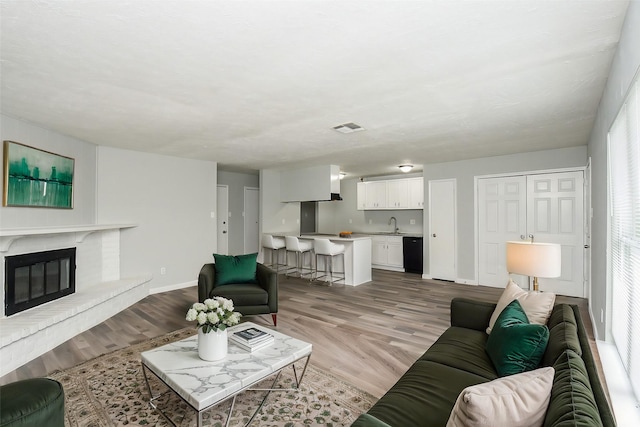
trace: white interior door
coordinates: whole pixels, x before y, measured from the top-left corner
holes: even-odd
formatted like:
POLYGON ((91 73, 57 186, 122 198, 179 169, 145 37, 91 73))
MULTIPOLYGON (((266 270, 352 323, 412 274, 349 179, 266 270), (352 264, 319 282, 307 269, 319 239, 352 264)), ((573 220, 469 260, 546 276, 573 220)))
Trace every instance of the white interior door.
POLYGON ((225 255, 228 255, 229 217, 228 185, 217 185, 217 213, 216 211, 217 218, 217 253, 225 255))
POLYGON ((528 210, 527 217, 527 233, 534 236, 534 241, 560 244, 562 249, 562 270, 560 278, 539 278, 539 286, 541 291, 548 291, 564 295, 579 297, 585 297, 584 253, 585 249, 584 194, 583 184, 584 178, 583 170, 568 172, 533 175, 527 177, 528 210))
MULTIPOLYGON (((582 297, 586 297, 585 266, 584 175, 583 171, 553 173, 494 178, 483 178, 478 180, 478 280, 480 285, 504 287, 509 277, 506 267, 505 241, 527 240, 532 235, 535 242, 558 243, 562 248, 562 272, 560 278, 539 278, 540 290, 564 295, 582 297)), ((529 277, 513 274, 510 276, 522 288, 529 289, 529 277)))
POLYGON ((244 219, 244 254, 259 252, 259 188, 245 187, 244 190, 244 209, 243 213, 244 219))
POLYGON ((440 180, 429 181, 429 271, 432 278, 448 280, 455 280, 457 275, 456 270, 456 180, 452 179, 440 180))
MULTIPOLYGON (((478 225, 478 284, 495 287, 505 287, 509 278, 506 268, 506 242, 520 239, 526 235, 526 194, 527 188, 525 176, 515 176, 511 177, 489 178, 478 179, 477 211, 478 225)), ((525 288, 529 288, 525 278, 513 277, 515 282, 525 288)))

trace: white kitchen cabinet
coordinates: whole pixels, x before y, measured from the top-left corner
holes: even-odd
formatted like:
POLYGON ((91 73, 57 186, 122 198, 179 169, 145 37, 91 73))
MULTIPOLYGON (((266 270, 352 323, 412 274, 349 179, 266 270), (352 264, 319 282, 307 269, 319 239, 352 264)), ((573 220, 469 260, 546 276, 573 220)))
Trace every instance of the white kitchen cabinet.
POLYGON ((423 201, 424 197, 423 190, 423 177, 416 178, 357 182, 357 210, 392 210, 415 209, 423 209, 424 205, 423 201))
POLYGON ((366 208, 366 184, 368 183, 362 182, 357 182, 357 210, 365 210, 366 208))
POLYGON ((371 181, 365 183, 365 194, 366 200, 365 205, 366 209, 387 209, 387 188, 386 181, 371 181))
POLYGON ((403 245, 402 236, 393 236, 377 235, 372 237, 372 266, 376 268, 397 271, 404 271, 403 264, 403 245))
POLYGON ((418 178, 412 178, 408 179, 408 192, 409 196, 408 209, 424 209, 424 179, 421 177, 418 178))
POLYGON ((392 180, 386 181, 387 189, 387 209, 407 209, 409 206, 409 179, 398 179, 396 180, 392 180))

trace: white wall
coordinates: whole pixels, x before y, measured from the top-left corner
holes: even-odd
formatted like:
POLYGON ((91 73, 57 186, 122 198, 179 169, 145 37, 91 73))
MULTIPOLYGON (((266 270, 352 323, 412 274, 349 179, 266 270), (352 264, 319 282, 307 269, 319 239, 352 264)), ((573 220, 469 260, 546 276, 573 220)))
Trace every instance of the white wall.
POLYGON ((592 280, 591 295, 589 299, 597 339, 610 339, 609 334, 606 330, 606 321, 609 317, 609 312, 607 304, 607 270, 606 266, 607 248, 607 205, 607 133, 623 102, 632 81, 640 66, 640 2, 632 0, 629 4, 618 47, 612 65, 607 84, 600 103, 594 127, 591 134, 588 146, 588 153, 592 161, 592 204, 593 208, 592 231, 592 280), (604 313, 605 322, 600 322, 600 315, 601 309, 604 313))
POLYGON ((280 172, 276 170, 261 170, 260 173, 260 232, 273 232, 299 234, 300 202, 294 202, 284 203, 280 202, 280 172))
POLYGON ((0 228, 38 227, 95 224, 96 212, 95 200, 96 178, 95 168, 96 162, 96 146, 31 124, 5 115, 0 115, 0 133, 2 140, 10 140, 48 151, 75 159, 73 186, 73 209, 28 208, 24 207, 0 207, 0 228))
MULTIPOLYGON (((474 177, 483 175, 530 171, 572 167, 585 167, 587 162, 587 146, 581 146, 570 148, 526 153, 477 159, 436 164, 425 165, 423 174, 424 178, 425 201, 429 201, 429 180, 455 178, 457 182, 457 274, 459 279, 473 283, 477 282, 475 267, 475 255, 474 240, 475 236, 474 211, 475 207, 474 182, 474 177)), ((428 240, 425 238, 424 259, 424 271, 427 275, 429 271, 429 262, 428 240)), ((424 233, 428 234, 429 214, 428 207, 425 202, 424 217, 424 233)))
POLYGON ((260 184, 258 174, 248 174, 223 171, 218 171, 217 178, 218 185, 227 185, 229 189, 229 254, 236 255, 244 253, 244 219, 243 215, 244 207, 244 188, 249 187, 258 188, 260 184))
POLYGON ((121 237, 121 275, 125 277, 153 273, 151 288, 164 288, 196 281, 199 271, 203 264, 212 260, 212 254, 216 249, 216 220, 210 216, 216 209, 216 187, 217 163, 185 159, 100 146, 98 150, 98 169, 98 223, 137 223, 138 227, 122 231, 121 237), (167 274, 160 275, 163 266, 167 274))

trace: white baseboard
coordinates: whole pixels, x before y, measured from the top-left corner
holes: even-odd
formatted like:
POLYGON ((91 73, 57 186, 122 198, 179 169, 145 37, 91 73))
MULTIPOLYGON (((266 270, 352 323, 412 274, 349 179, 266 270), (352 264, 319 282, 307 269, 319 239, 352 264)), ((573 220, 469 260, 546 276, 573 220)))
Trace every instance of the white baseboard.
MULTIPOLYGON (((154 294, 166 292, 185 288, 195 286, 197 285, 197 281, 196 280, 192 281, 186 282, 160 287, 153 287, 149 289, 149 295, 154 294)), ((197 300, 197 294, 196 297, 197 300)))

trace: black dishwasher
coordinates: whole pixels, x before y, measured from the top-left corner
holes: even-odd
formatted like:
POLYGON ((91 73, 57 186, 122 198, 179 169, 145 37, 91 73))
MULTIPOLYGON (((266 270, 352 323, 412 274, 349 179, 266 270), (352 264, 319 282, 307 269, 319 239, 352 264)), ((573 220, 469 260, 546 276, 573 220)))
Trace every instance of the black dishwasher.
POLYGON ((423 237, 413 237, 405 236, 403 239, 403 261, 405 272, 421 274, 423 273, 423 237))

